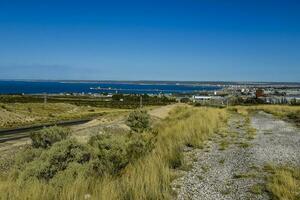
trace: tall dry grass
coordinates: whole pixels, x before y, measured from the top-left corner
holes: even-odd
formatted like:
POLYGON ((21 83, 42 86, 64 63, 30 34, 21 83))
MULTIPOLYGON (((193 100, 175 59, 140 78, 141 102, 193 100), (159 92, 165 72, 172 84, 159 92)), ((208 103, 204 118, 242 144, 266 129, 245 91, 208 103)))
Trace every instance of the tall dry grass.
POLYGON ((300 168, 295 168, 280 167, 276 168, 272 168, 272 175, 268 178, 267 185, 267 189, 271 194, 274 199, 285 200, 299 200, 300 198, 300 168))
POLYGON ((300 106, 281 105, 260 105, 256 106, 234 106, 230 108, 232 109, 236 108, 238 112, 243 113, 241 114, 253 111, 261 110, 274 115, 282 118, 285 117, 290 114, 296 113, 300 113, 300 106))
POLYGON ((258 105, 256 106, 234 106, 229 108, 229 110, 236 111, 241 114, 246 116, 247 115, 252 112, 259 111, 263 111, 271 114, 278 118, 291 121, 297 125, 298 126, 300 126, 300 106, 282 105, 258 105))
POLYGON ((227 118, 225 109, 209 108, 194 108, 181 106, 172 111, 169 117, 160 123, 156 128, 158 133, 156 142, 153 151, 137 161, 128 165, 122 173, 118 176, 110 176, 102 177, 100 180, 93 177, 88 178, 80 177, 71 182, 66 180, 60 189, 54 188, 51 184, 39 181, 30 182, 23 185, 16 183, 11 179, 2 179, 0 182, 0 193, 2 199, 28 199, 32 200, 45 199, 108 199, 112 200, 117 199, 132 199, 143 200, 172 199, 172 194, 170 184, 174 176, 174 169, 183 165, 182 150, 186 145, 196 147, 200 146, 220 128, 224 125, 227 118))

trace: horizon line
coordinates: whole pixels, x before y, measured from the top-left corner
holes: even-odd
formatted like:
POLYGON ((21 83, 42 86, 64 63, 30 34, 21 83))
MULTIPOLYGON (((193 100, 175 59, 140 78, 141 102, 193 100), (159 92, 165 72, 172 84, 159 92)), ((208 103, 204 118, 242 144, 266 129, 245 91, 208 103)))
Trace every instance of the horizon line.
POLYGON ((0 81, 32 81, 39 82, 37 81, 46 82, 93 82, 170 82, 187 83, 189 82, 192 83, 238 83, 277 83, 300 84, 300 80, 299 82, 297 81, 237 81, 231 80, 232 81, 217 80, 211 81, 203 80, 205 81, 185 80, 120 80, 106 79, 100 80, 102 79, 97 80, 91 79, 1 79, 0 77, 0 81))

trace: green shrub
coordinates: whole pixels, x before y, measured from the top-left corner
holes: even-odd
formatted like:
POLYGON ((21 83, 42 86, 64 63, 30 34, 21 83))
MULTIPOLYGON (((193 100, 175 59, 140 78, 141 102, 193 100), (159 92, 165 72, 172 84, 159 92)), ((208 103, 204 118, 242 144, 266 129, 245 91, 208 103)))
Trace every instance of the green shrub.
POLYGON ((29 147, 22 151, 16 155, 15 161, 15 165, 19 168, 23 168, 26 164, 31 162, 36 159, 39 158, 42 153, 42 149, 32 148, 33 147, 29 147))
POLYGON ((66 187, 67 184, 71 184, 75 182, 77 178, 82 177, 83 177, 84 179, 87 167, 88 166, 79 163, 73 162, 71 163, 70 163, 66 169, 62 171, 60 171, 51 179, 49 183, 57 189, 62 189, 60 188, 66 187))
POLYGON ((121 134, 110 135, 106 134, 92 136, 90 140, 89 139, 89 144, 93 146, 96 150, 96 158, 90 164, 90 172, 98 176, 102 176, 105 174, 116 175, 130 163, 136 160, 152 150, 154 146, 154 135, 147 133, 142 134, 133 134, 129 135, 121 134))
POLYGON ((53 127, 45 128, 39 131, 35 132, 33 132, 30 136, 30 137, 32 141, 32 146, 36 148, 46 148, 51 146, 56 142, 66 139, 70 134, 70 129, 54 126, 53 127))
POLYGON ((101 176, 105 174, 109 174, 114 175, 119 173, 129 162, 126 149, 126 140, 125 136, 121 135, 96 135, 91 138, 89 142, 93 147, 96 147, 96 159, 92 161, 91 166, 92 171, 97 175, 101 176))
POLYGON ((130 127, 132 131, 137 132, 142 132, 150 128, 150 115, 146 112, 148 111, 144 110, 139 109, 130 113, 126 122, 126 124, 130 127))
POLYGON ((38 159, 36 159, 28 163, 25 167, 25 169, 20 172, 20 180, 26 180, 34 178, 41 180, 45 180, 47 181, 51 179, 58 173, 63 171, 68 168, 69 164, 74 163, 83 164, 88 162, 91 158, 91 152, 86 145, 80 144, 72 139, 69 140, 64 140, 55 144, 50 148, 42 151, 42 152, 38 159))
POLYGON ((30 163, 35 160, 39 159, 40 155, 41 155, 43 150, 30 147, 28 148, 27 148, 17 154, 16 155, 14 159, 13 165, 11 166, 10 177, 14 180, 16 180, 29 163, 30 163))
POLYGON ((134 161, 150 152, 154 147, 155 141, 155 137, 154 135, 149 133, 145 133, 145 134, 132 134, 127 144, 127 153, 130 161, 134 161))

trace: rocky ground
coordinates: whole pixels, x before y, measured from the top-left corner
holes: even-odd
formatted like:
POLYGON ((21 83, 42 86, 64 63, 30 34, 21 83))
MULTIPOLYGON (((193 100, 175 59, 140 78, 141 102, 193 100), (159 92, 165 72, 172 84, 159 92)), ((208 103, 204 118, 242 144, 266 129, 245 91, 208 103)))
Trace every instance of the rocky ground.
POLYGON ((258 200, 271 199, 265 191, 260 189, 265 180, 264 178, 267 172, 264 169, 269 165, 289 165, 300 166, 300 131, 291 124, 277 119, 266 113, 260 112, 252 116, 250 122, 240 115, 233 115, 229 122, 228 133, 218 135, 206 144, 205 148, 201 149, 197 149, 186 152, 186 156, 193 162, 191 169, 186 172, 181 172, 184 174, 172 183, 172 187, 177 195, 177 200, 200 199, 206 200, 239 199, 260 199, 258 200), (251 127, 256 129, 255 133, 251 132, 251 127))

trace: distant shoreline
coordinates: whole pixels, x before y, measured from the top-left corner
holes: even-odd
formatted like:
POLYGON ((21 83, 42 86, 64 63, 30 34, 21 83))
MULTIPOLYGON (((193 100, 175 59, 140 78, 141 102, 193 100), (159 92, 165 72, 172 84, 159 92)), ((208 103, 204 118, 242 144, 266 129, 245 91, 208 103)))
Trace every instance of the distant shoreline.
POLYGON ((97 83, 102 84, 100 83, 109 84, 129 84, 150 85, 193 85, 212 86, 223 85, 221 86, 232 85, 241 85, 256 86, 254 85, 261 86, 273 86, 271 85, 277 86, 281 85, 282 86, 296 86, 300 87, 300 82, 281 82, 251 81, 165 81, 143 80, 136 80, 132 81, 128 80, 52 80, 24 79, 0 79, 0 81, 6 81, 27 82, 50 82, 71 83, 97 83))
POLYGON ((193 93, 201 91, 210 91, 221 90, 223 87, 216 85, 208 85, 186 84, 171 84, 164 82, 149 83, 135 82, 103 82, 82 82, 78 81, 74 82, 69 81, 65 82, 61 81, 13 81, 0 81, 0 94, 38 94, 45 93, 49 94, 70 93, 113 93, 136 94, 164 94, 187 93, 193 93))

